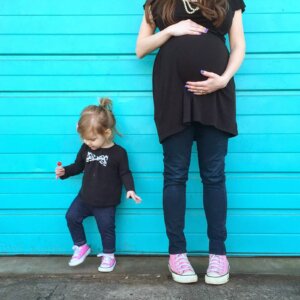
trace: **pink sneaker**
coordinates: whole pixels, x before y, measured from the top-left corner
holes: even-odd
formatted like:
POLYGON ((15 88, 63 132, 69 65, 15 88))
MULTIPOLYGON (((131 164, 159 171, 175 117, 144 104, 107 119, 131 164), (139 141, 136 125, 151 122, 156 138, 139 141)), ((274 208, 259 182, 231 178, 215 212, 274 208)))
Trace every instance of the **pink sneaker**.
POLYGON ((74 250, 74 253, 70 261, 69 262, 69 266, 76 266, 82 263, 83 263, 86 258, 90 253, 91 251, 90 247, 86 244, 79 246, 74 245, 72 249, 74 250))
POLYGON ((220 255, 210 254, 209 257, 209 264, 206 275, 205 276, 205 282, 208 284, 212 284, 216 285, 223 284, 227 283, 229 280, 229 271, 230 267, 226 255, 220 255))
POLYGON ((187 257, 186 253, 181 253, 183 254, 178 254, 170 255, 169 262, 169 269, 172 275, 173 280, 180 283, 193 283, 198 281, 198 277, 191 265, 187 257))
POLYGON ((116 265, 116 260, 114 254, 107 254, 103 253, 105 254, 98 254, 97 257, 102 257, 100 266, 98 267, 98 271, 101 272, 109 272, 113 271, 116 265))

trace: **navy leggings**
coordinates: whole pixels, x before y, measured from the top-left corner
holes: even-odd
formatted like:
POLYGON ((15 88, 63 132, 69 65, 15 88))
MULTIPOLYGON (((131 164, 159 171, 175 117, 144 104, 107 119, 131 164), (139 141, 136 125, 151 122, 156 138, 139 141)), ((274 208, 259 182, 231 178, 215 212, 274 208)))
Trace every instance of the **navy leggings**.
POLYGON ((191 152, 193 141, 196 140, 200 173, 203 185, 203 196, 204 208, 208 227, 207 232, 209 240, 209 253, 214 254, 222 255, 226 254, 225 242, 227 235, 226 226, 227 204, 227 198, 224 169, 225 169, 225 157, 227 153, 228 139, 230 135, 211 126, 205 126, 198 123, 194 123, 183 131, 169 137, 162 143, 164 155, 164 180, 163 201, 164 215, 167 234, 169 241, 169 254, 186 253, 186 240, 184 234, 185 219, 186 199, 186 184, 191 157, 191 152))
POLYGON ((101 208, 92 206, 87 204, 83 202, 79 196, 77 196, 72 203, 66 214, 66 217, 69 230, 71 234, 74 245, 81 246, 87 242, 83 226, 83 220, 90 216, 94 216, 101 236, 103 248, 103 253, 115 253, 115 217, 116 207, 109 207, 101 208))

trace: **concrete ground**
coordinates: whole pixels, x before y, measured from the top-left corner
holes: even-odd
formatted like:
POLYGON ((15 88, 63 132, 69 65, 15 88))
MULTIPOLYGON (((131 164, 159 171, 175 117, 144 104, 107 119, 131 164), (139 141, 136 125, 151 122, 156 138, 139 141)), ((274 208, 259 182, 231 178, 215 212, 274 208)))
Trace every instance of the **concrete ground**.
POLYGON ((95 257, 90 257, 80 266, 73 268, 68 267, 68 257, 49 256, 51 257, 0 257, 0 300, 55 299, 73 299, 180 299, 184 300, 203 299, 221 300, 230 299, 294 299, 300 299, 300 258, 230 258, 231 270, 231 277, 228 284, 221 286, 209 286, 204 283, 204 276, 207 265, 207 257, 191 257, 191 261, 200 278, 197 284, 184 285, 173 282, 167 269, 167 257, 122 256, 117 258, 119 263, 113 273, 103 274, 96 271, 100 260, 95 257))

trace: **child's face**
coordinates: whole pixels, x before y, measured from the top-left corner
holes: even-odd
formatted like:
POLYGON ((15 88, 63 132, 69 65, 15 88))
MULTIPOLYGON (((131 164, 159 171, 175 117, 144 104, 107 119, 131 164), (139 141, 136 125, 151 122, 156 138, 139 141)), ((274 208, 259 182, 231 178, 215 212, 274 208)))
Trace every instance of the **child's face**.
POLYGON ((111 135, 111 131, 107 131, 104 135, 98 134, 92 135, 87 137, 83 139, 83 142, 87 145, 93 150, 96 150, 100 148, 104 148, 109 145, 111 144, 111 142, 109 138, 111 135))

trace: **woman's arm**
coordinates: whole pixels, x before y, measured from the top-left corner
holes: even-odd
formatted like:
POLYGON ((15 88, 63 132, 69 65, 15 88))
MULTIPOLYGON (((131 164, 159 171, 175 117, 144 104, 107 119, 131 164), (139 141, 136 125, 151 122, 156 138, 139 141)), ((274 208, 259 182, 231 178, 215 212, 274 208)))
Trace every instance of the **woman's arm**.
POLYGON ((219 75, 212 72, 203 71, 201 74, 209 78, 205 81, 191 82, 187 82, 187 86, 188 90, 196 95, 201 95, 214 92, 216 90, 224 88, 237 71, 241 65, 244 59, 245 53, 245 40, 242 19, 242 14, 241 10, 235 11, 235 13, 230 31, 229 30, 230 53, 230 57, 226 69, 222 75, 219 75))
POLYGON ((156 33, 154 33, 156 28, 155 23, 151 24, 147 23, 146 19, 144 14, 140 28, 139 34, 137 39, 136 48, 136 54, 138 58, 142 58, 146 55, 150 53, 160 47, 168 40, 173 36, 178 36, 187 34, 194 35, 198 35, 202 33, 206 33, 208 29, 190 20, 185 20, 169 26, 163 30, 156 33))
POLYGON ((140 28, 137 40, 136 47, 136 54, 138 58, 143 58, 144 56, 158 48, 168 40, 171 36, 167 29, 161 31, 155 34, 154 33, 156 27, 155 24, 151 24, 147 23, 146 19, 144 14, 142 22, 140 28))
POLYGON ((242 11, 238 9, 235 13, 230 31, 229 32, 230 52, 230 56, 229 61, 227 67, 225 71, 222 75, 225 81, 224 88, 230 80, 234 75, 240 67, 244 59, 245 55, 246 46, 243 27, 242 16, 242 11))

